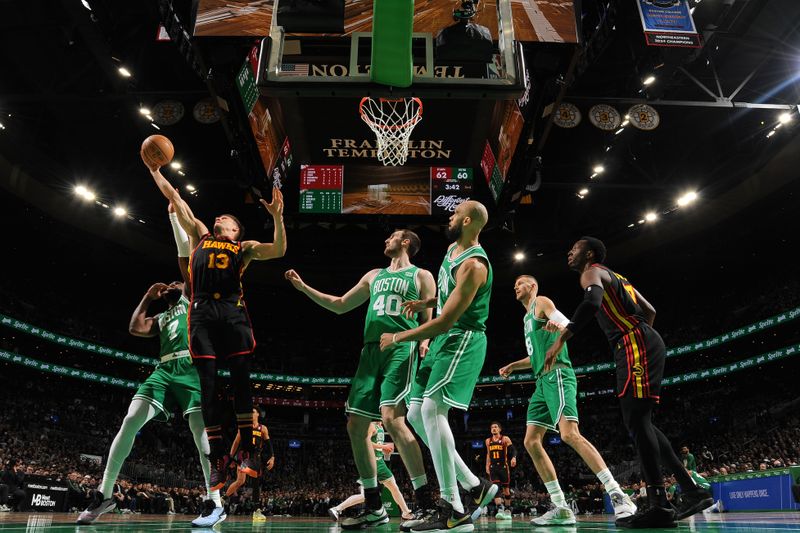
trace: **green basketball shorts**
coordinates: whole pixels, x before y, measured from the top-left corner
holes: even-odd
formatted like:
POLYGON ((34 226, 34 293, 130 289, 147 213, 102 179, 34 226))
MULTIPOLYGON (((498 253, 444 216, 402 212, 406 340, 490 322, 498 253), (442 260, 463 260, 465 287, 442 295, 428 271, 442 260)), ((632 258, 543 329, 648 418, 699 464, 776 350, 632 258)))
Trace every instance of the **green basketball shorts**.
POLYGON ((411 403, 421 403, 424 398, 431 397, 440 391, 445 404, 464 410, 468 408, 486 356, 487 339, 484 332, 454 328, 435 338, 431 344, 428 354, 419 366, 409 399, 411 403))
POLYGON ((159 364, 153 372, 139 387, 133 398, 145 400, 157 408, 160 412, 155 418, 162 421, 168 420, 171 412, 178 408, 186 418, 191 412, 201 412, 200 379, 189 355, 159 364))
POLYGON ((403 402, 410 390, 414 375, 417 342, 412 342, 399 343, 386 351, 382 352, 378 343, 368 343, 363 346, 356 373, 351 382, 351 387, 345 409, 348 414, 355 414, 375 420, 381 419, 380 408, 385 405, 395 406, 403 402))
POLYGON ((561 418, 578 422, 577 399, 577 382, 574 371, 570 368, 558 368, 540 376, 536 382, 536 388, 529 402, 527 413, 527 425, 533 425, 542 427, 558 432, 558 424, 561 418))

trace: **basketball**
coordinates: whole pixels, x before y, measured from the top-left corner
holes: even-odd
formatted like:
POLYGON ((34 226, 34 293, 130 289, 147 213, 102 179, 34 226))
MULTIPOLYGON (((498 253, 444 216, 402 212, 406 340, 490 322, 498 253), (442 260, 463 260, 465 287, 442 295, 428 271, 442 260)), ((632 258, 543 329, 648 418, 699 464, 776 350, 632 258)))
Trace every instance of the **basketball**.
POLYGON ((151 135, 145 139, 142 145, 142 152, 145 158, 151 162, 160 166, 164 166, 172 161, 174 154, 174 149, 173 145, 169 139, 162 135, 151 135))

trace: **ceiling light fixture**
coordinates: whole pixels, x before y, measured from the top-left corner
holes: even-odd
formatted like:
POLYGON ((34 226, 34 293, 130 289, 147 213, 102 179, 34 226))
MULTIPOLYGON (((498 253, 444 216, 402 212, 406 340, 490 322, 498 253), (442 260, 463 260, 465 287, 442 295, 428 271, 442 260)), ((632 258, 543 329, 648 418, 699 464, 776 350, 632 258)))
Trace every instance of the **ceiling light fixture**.
POLYGON ((779 116, 779 120, 781 124, 785 124, 791 121, 792 120, 792 116, 789 112, 784 112, 779 116))
POLYGON ((653 222, 658 218, 656 213, 654 212, 650 212, 645 215, 645 221, 649 222, 653 222))
POLYGON ((655 82, 656 78, 653 74, 649 75, 643 79, 642 83, 644 86, 648 86, 655 82))
POLYGON ((196 189, 193 185, 189 184, 187 184, 186 187, 187 190, 191 192, 197 191, 196 190, 196 189))
POLYGON ((697 199, 698 195, 695 191, 691 191, 684 194, 678 198, 677 202, 679 206, 685 206, 693 202, 697 199))
POLYGON ((128 78, 132 76, 132 74, 128 69, 121 65, 118 69, 119 74, 123 77, 128 78))
POLYGON ((522 252, 516 252, 514 255, 514 260, 517 261, 521 261, 525 259, 525 254, 522 252))
POLYGON ((589 191, 589 189, 588 188, 584 188, 580 190, 579 193, 581 196, 585 196, 588 195, 589 191))
POLYGON ((605 170, 604 166, 598 164, 593 167, 593 172, 597 174, 600 174, 604 172, 605 170))
POLYGON ((147 116, 151 114, 151 112, 149 108, 144 107, 140 107, 139 110, 139 112, 143 115, 147 116))
POLYGON ((118 217, 122 217, 126 215, 127 213, 126 209, 120 206, 116 206, 113 211, 114 215, 118 217))

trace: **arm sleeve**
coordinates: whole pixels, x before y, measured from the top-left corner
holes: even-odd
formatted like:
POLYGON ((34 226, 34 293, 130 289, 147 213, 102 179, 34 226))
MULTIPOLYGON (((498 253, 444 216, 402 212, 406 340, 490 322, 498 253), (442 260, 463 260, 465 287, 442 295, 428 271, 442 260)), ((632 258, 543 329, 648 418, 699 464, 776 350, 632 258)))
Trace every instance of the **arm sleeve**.
POLYGON ((558 309, 554 309, 549 316, 549 319, 558 324, 565 326, 569 324, 569 319, 562 313, 558 309))
POLYGON ((271 441, 271 439, 267 438, 264 442, 266 453, 267 458, 273 457, 274 455, 274 450, 271 441))
POLYGON ((517 453, 516 449, 513 444, 514 443, 509 443, 507 450, 509 455, 511 459, 515 459, 517 457, 517 453))
POLYGON ((583 300, 576 309, 574 314, 566 328, 574 335, 591 321, 601 307, 604 289, 598 285, 590 285, 585 290, 583 300))
POLYGON ((188 236, 179 223, 175 213, 169 213, 169 218, 178 251, 178 257, 189 257, 191 251, 188 236))

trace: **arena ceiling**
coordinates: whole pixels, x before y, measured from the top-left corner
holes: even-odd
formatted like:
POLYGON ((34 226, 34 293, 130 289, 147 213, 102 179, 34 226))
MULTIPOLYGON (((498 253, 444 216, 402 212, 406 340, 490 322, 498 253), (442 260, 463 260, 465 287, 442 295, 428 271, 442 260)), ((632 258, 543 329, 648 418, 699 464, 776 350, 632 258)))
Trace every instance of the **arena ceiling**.
MULTIPOLYGON (((634 2, 616 0, 616 19, 609 34, 595 40, 591 55, 568 81, 563 101, 575 104, 585 114, 583 123, 572 129, 552 127, 540 138, 542 165, 537 179, 525 177, 532 203, 512 207, 512 212, 498 217, 493 239, 500 247, 524 249, 531 257, 558 258, 578 234, 596 234, 632 254, 673 238, 691 239, 692 228, 705 218, 715 224, 791 182, 796 168, 800 59, 800 6, 793 0, 692 0, 696 24, 703 37, 702 49, 668 49, 645 47, 634 2), (617 135, 589 125, 585 111, 597 102, 613 105, 622 112, 638 101, 649 101, 660 113, 661 125, 650 133, 629 127, 617 135), (700 200, 690 207, 676 209, 676 198, 693 189, 700 200), (649 211, 660 216, 655 223, 639 223, 649 211), (657 80, 645 88, 641 81, 652 73, 657 80), (777 128, 782 113, 793 119, 777 128), (605 171, 590 178, 597 164, 605 171), (581 199, 577 193, 585 187, 590 191, 581 199)), ((193 106, 210 95, 206 84, 186 60, 186 51, 158 39, 159 3, 106 0, 5 2, 0 28, 0 155, 62 196, 73 221, 80 221, 79 209, 90 209, 71 195, 77 182, 92 187, 106 205, 123 204, 135 218, 127 229, 163 241, 165 228, 164 205, 137 156, 142 138, 157 131, 138 109, 165 100, 180 100, 186 111, 182 120, 159 130, 179 145, 183 176, 171 171, 178 184, 194 184, 199 191, 192 200, 197 212, 208 216, 221 211, 244 213, 245 220, 263 220, 255 205, 246 205, 240 170, 231 159, 230 138, 220 123, 202 124, 192 117, 193 106), (125 67, 133 75, 123 78, 118 68, 125 67)), ((348 234, 373 245, 375 234, 403 221, 399 218, 348 234)), ((316 236, 322 226, 313 223, 308 230, 316 236)), ((297 219, 297 229, 307 228, 309 222, 297 219)), ((584 0, 585 10, 600 9, 584 0)), ((175 4, 188 10, 188 2, 175 4)))

